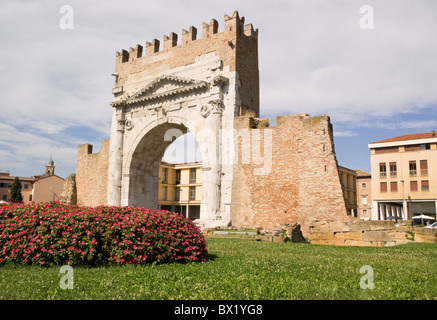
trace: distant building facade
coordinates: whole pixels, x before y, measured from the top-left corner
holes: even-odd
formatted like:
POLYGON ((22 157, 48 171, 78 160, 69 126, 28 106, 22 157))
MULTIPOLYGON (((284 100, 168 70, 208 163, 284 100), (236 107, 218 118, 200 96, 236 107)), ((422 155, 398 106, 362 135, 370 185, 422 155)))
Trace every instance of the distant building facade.
MULTIPOLYGON (((51 156, 46 165, 44 174, 31 177, 19 177, 22 187, 21 191, 23 198, 23 202, 26 204, 33 202, 45 202, 58 200, 62 192, 64 179, 54 174, 55 169, 54 162, 51 156)), ((15 176, 10 176, 9 172, 0 172, 0 200, 7 202, 9 202, 11 197, 10 189, 15 178, 15 176)))
POLYGON ((372 197, 372 220, 384 220, 394 217, 411 220, 415 216, 422 214, 436 218, 437 204, 437 139, 435 131, 425 133, 409 134, 375 142, 368 145, 371 151, 372 197))
POLYGON ((158 201, 159 209, 166 210, 179 213, 192 220, 199 219, 200 215, 200 208, 202 193, 202 163, 200 162, 177 164, 162 162, 159 172, 159 192, 158 201))
POLYGON ((357 217, 363 220, 370 220, 371 216, 372 202, 372 191, 371 174, 355 168, 356 175, 357 195, 357 217))
POLYGON ((348 215, 354 217, 358 217, 357 212, 357 173, 353 170, 340 166, 338 165, 341 182, 343 187, 343 191, 346 203, 347 211, 348 215))

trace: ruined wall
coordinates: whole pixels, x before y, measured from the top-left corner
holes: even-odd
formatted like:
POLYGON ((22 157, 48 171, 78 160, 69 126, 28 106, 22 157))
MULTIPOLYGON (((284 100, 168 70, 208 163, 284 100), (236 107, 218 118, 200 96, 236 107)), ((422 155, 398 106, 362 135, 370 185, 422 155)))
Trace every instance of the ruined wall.
POLYGON ((346 206, 333 144, 332 127, 328 116, 311 117, 304 114, 277 117, 276 126, 271 128, 266 126, 264 121, 248 117, 240 117, 235 120, 235 128, 237 133, 235 137, 236 155, 236 160, 232 190, 231 218, 233 225, 241 227, 260 227, 269 228, 283 224, 298 223, 302 226, 302 232, 306 235, 312 222, 318 220, 348 220, 346 206), (242 133, 245 129, 250 132, 250 139, 242 133), (271 142, 271 150, 268 149, 271 142))
POLYGON ((426 228, 412 227, 412 220, 400 220, 396 226, 394 221, 384 220, 386 221, 362 221, 356 220, 351 222, 331 221, 321 221, 315 222, 311 225, 310 230, 309 238, 312 244, 363 246, 390 246, 414 242, 437 243, 437 230, 432 228, 426 228))
POLYGON ((83 144, 78 146, 76 177, 77 205, 81 206, 92 206, 107 205, 107 199, 108 168, 109 152, 109 145, 110 139, 102 140, 101 150, 97 153, 92 153, 93 146, 89 144, 83 144))

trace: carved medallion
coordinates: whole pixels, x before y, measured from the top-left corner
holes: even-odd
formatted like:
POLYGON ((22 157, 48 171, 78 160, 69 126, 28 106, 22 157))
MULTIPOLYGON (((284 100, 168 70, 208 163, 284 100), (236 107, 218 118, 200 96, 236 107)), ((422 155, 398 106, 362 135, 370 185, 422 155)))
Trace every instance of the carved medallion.
POLYGON ((201 115, 205 118, 208 117, 211 112, 210 107, 207 105, 202 105, 200 109, 200 111, 201 115))

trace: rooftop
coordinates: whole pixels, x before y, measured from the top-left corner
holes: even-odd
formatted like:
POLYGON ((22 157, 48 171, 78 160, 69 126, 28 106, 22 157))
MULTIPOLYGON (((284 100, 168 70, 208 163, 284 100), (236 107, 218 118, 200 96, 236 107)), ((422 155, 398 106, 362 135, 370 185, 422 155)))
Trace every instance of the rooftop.
POLYGON ((371 175, 371 174, 366 172, 359 169, 355 169, 353 170, 357 173, 357 177, 370 177, 371 175))
POLYGON ((386 139, 374 142, 371 143, 378 143, 395 142, 399 141, 416 140, 424 139, 435 138, 436 136, 434 129, 432 132, 421 133, 409 134, 404 135, 386 139))

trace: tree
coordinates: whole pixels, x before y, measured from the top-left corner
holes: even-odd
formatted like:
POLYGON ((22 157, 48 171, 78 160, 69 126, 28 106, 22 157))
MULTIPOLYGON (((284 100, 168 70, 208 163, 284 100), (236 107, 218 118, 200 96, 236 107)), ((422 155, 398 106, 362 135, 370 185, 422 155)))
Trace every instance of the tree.
POLYGON ((12 184, 10 192, 11 192, 11 198, 10 202, 13 203, 19 203, 23 202, 23 197, 21 191, 21 187, 22 189, 21 183, 17 177, 16 176, 12 184))

